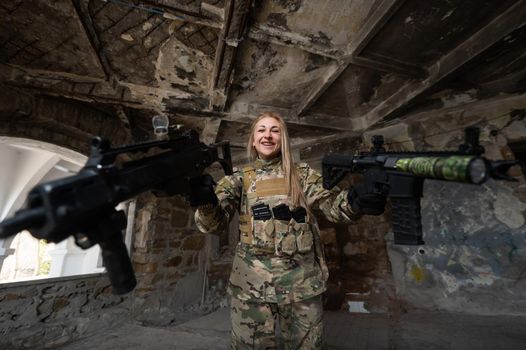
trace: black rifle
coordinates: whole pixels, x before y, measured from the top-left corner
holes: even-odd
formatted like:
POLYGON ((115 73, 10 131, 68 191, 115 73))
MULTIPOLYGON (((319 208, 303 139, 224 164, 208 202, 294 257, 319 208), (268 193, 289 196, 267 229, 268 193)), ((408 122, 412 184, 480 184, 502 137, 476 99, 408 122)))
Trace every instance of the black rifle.
POLYGON ((383 135, 374 135, 372 140, 374 146, 370 152, 362 152, 355 156, 333 155, 326 155, 322 161, 323 187, 330 190, 350 172, 363 174, 366 187, 373 192, 384 194, 391 198, 392 209, 392 224, 395 244, 412 245, 423 245, 422 233, 420 200, 423 192, 423 183, 425 179, 435 179, 480 184, 491 178, 498 180, 518 181, 507 174, 510 167, 517 164, 517 161, 500 160, 496 161, 489 160, 481 156, 484 152, 484 148, 479 145, 479 128, 472 127, 465 129, 465 143, 459 146, 457 151, 421 152, 387 152, 383 147, 383 135))
POLYGON ((221 164, 226 174, 232 174, 231 156, 228 141, 208 146, 200 142, 196 131, 189 130, 169 140, 155 141, 115 148, 111 148, 109 141, 97 137, 92 141, 90 157, 85 165, 76 175, 36 185, 29 193, 27 200, 27 208, 17 211, 13 217, 0 223, 0 238, 5 238, 27 229, 34 237, 52 242, 59 242, 73 235, 78 246, 86 249, 96 244, 100 245, 104 264, 115 294, 122 294, 133 290, 136 284, 135 274, 123 240, 122 231, 126 226, 126 217, 123 211, 117 211, 114 206, 149 190, 159 196, 188 195, 190 190, 189 182, 191 178, 201 175, 206 167, 217 161, 221 164), (118 156, 150 151, 155 148, 159 149, 160 153, 135 160, 119 162, 118 156))

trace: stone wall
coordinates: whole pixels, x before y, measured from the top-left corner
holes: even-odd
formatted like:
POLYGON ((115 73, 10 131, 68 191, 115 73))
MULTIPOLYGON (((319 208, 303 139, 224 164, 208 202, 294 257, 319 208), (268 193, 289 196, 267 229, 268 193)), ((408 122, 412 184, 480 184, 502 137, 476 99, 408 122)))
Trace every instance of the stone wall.
MULTIPOLYGON (((207 254, 205 236, 197 232, 193 222, 193 212, 181 198, 157 198, 149 193, 138 197, 135 227, 131 257, 138 281, 137 289, 126 295, 118 296, 111 294, 111 287, 105 274, 46 280, 0 285, 0 348, 45 348, 67 343, 76 339, 86 337, 116 326, 125 321, 154 325, 167 325, 181 322, 200 314, 207 254)), ((87 154, 91 138, 96 135, 110 138, 114 145, 124 144, 132 139, 122 120, 116 118, 112 112, 86 104, 4 91, 0 96, 0 136, 22 137, 52 143, 87 154)))
POLYGON ((0 285, 0 348, 7 349, 46 348, 61 345, 73 340, 100 332, 119 325, 128 317, 130 308, 131 295, 123 296, 116 296, 111 293, 111 287, 106 276, 95 275, 70 278, 59 278, 37 281, 15 283, 4 286, 0 285))
POLYGON ((138 215, 136 221, 134 248, 132 259, 138 279, 138 285, 134 293, 134 307, 133 312, 134 318, 144 324, 161 325, 167 325, 181 322, 193 312, 199 313, 203 291, 205 262, 207 258, 205 246, 206 241, 205 235, 198 232, 193 222, 193 212, 180 197, 158 198, 148 194, 138 198, 138 215))
MULTIPOLYGON (((413 247, 394 245, 390 233, 385 237, 398 298, 404 309, 444 310, 463 313, 526 315, 526 277, 524 273, 524 265, 526 261, 525 217, 526 203, 526 183, 517 165, 511 172, 515 177, 520 178, 520 182, 503 182, 491 180, 480 186, 459 184, 432 180, 425 182, 422 204, 422 220, 425 245, 413 247)), ((408 118, 403 122, 365 135, 366 140, 374 133, 382 133, 393 149, 420 150, 456 149, 463 141, 463 128, 474 125, 481 129, 480 141, 486 150, 485 156, 490 159, 515 159, 508 144, 526 140, 525 100, 515 98, 509 98, 496 101, 485 101, 444 111, 424 112, 408 118)))
POLYGON ((102 274, 0 285, 0 347, 31 348, 35 346, 51 347, 69 342, 76 339, 92 335, 118 325, 125 321, 139 322, 140 324, 160 326, 180 323, 203 313, 201 302, 204 282, 205 236, 195 231, 192 212, 178 197, 158 199, 149 194, 137 198, 136 228, 131 257, 138 282, 134 292, 121 296, 112 295, 108 277, 102 274))
MULTIPOLYGON (((422 220, 425 245, 416 247, 394 245, 391 230, 391 209, 388 204, 385 214, 379 217, 365 217, 350 225, 334 225, 320 220, 330 271, 329 289, 325 296, 326 307, 332 309, 350 309, 363 312, 396 312, 406 309, 441 310, 479 314, 525 314, 526 310, 524 299, 525 276, 522 267, 526 258, 525 226, 526 194, 526 182, 523 177, 517 183, 490 181, 481 186, 457 184, 439 181, 426 181, 422 201, 422 220)), ((361 144, 348 140, 302 149, 302 157, 315 167, 320 168, 320 154, 332 152, 339 154, 352 154, 357 150, 367 150, 371 147, 370 140, 373 134, 383 134, 389 150, 456 150, 463 141, 465 127, 474 125, 481 129, 480 143, 486 148, 485 156, 490 159, 514 159, 515 155, 508 145, 526 141, 526 127, 524 116, 526 102, 522 96, 509 96, 466 104, 460 104, 449 108, 414 113, 383 127, 364 133, 361 144)), ((346 188, 354 181, 361 181, 360 176, 342 181, 339 187, 346 188)), ((510 171, 516 178, 522 176, 518 166, 510 171)))
POLYGON ((398 311, 398 303, 391 271, 391 267, 384 239, 385 233, 390 230, 389 213, 378 217, 366 216, 351 225, 335 224, 327 222, 320 218, 320 227, 329 269, 329 276, 328 289, 324 296, 324 302, 325 308, 331 310, 346 309, 356 312, 384 313, 398 311))

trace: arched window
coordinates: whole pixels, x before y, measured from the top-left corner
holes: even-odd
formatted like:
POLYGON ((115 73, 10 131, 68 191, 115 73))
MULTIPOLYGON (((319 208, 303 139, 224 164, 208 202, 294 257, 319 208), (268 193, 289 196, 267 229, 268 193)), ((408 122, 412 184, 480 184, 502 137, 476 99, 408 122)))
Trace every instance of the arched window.
MULTIPOLYGON (((5 137, 0 137, 0 157, 2 164, 0 171, 0 221, 11 216, 24 205, 28 192, 37 184, 73 175, 79 171, 87 160, 85 156, 73 151, 54 145, 33 140, 5 137)), ((95 245, 89 249, 84 250, 76 246, 72 237, 56 244, 48 243, 43 240, 37 240, 25 230, 15 236, 0 240, 0 283, 102 272, 104 271, 99 245, 95 245)), ((134 203, 120 204, 121 209, 128 210, 129 217, 126 243, 129 250, 131 239, 131 234, 134 211, 134 203)))

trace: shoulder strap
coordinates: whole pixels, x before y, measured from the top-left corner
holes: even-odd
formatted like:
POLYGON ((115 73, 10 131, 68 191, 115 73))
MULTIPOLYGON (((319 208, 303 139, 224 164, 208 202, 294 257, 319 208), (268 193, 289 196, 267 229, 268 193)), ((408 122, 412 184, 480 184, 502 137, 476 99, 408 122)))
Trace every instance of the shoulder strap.
POLYGON ((242 169, 243 185, 243 189, 245 193, 246 193, 250 186, 250 185, 255 177, 255 168, 251 166, 247 166, 242 169))
POLYGON ((248 166, 243 168, 241 172, 243 180, 243 188, 241 196, 241 208, 239 220, 240 240, 243 244, 252 244, 253 242, 252 218, 249 212, 248 203, 246 196, 249 187, 255 177, 255 170, 252 166, 248 166))

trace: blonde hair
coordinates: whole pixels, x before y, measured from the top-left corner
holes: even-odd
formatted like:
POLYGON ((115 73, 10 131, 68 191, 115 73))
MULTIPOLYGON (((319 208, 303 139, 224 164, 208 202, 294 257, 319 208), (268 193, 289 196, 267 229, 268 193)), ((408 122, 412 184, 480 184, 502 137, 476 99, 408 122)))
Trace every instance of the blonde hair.
POLYGON ((282 167, 291 203, 294 207, 298 207, 302 206, 308 210, 307 202, 300 183, 298 173, 295 166, 291 152, 290 141, 286 125, 283 119, 279 114, 271 112, 264 112, 255 119, 251 126, 249 139, 247 145, 247 156, 250 161, 254 161, 258 156, 257 152, 253 145, 254 141, 254 131, 258 122, 263 118, 270 117, 276 120, 280 126, 281 140, 280 148, 282 159, 282 167))

